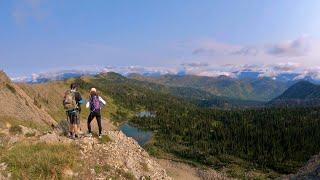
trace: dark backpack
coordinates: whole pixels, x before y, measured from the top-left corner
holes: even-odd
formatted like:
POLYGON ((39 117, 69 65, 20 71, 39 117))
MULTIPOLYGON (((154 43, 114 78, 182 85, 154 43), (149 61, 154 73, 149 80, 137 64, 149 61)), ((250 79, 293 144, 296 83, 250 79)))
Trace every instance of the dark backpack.
POLYGON ((90 101, 91 105, 90 108, 91 106, 91 111, 94 112, 100 112, 101 106, 99 98, 99 96, 92 96, 90 101))

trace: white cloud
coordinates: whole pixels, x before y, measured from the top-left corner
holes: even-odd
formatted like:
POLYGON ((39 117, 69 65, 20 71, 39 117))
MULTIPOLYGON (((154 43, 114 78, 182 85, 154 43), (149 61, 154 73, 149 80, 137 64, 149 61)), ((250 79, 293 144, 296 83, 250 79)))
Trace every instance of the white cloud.
POLYGON ((181 45, 179 47, 189 51, 189 60, 192 61, 208 62, 212 64, 220 65, 221 66, 225 64, 234 64, 238 65, 243 64, 276 64, 280 62, 289 62, 301 64, 305 66, 313 66, 317 65, 320 66, 320 50, 320 40, 309 36, 302 36, 295 39, 286 41, 271 43, 268 44, 266 43, 247 45, 243 45, 220 42, 213 40, 208 39, 195 41, 184 42, 186 45, 181 45))

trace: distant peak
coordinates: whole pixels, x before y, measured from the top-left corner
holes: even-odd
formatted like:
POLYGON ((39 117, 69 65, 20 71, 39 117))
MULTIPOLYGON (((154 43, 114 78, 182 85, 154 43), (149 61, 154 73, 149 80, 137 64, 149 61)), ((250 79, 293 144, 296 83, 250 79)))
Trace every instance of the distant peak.
POLYGON ((297 87, 305 88, 309 88, 317 86, 318 85, 314 84, 311 82, 304 80, 302 80, 294 84, 291 88, 299 88, 297 87))
POLYGON ((98 74, 98 77, 105 77, 114 78, 118 78, 122 79, 125 77, 123 76, 122 75, 115 72, 102 72, 98 74))

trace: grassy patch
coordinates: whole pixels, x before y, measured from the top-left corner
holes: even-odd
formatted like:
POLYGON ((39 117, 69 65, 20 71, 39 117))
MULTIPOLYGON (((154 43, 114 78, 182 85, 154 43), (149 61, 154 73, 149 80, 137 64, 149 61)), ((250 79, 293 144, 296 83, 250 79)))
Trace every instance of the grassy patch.
POLYGON ((25 134, 25 137, 33 137, 37 134, 34 132, 29 132, 25 134))
POLYGON ((150 155, 158 158, 167 157, 167 154, 165 152, 164 153, 162 149, 155 145, 154 144, 152 141, 148 143, 143 146, 143 147, 149 154, 150 155))
POLYGON ((49 144, 40 143, 38 144, 20 144, 15 146, 10 150, 6 151, 2 156, 1 159, 9 165, 9 169, 12 174, 14 179, 62 179, 62 173, 65 168, 75 168, 77 165, 77 158, 79 150, 75 145, 49 144))
POLYGON ((6 139, 6 134, 0 132, 0 153, 1 151, 5 146, 7 140, 6 139))
POLYGON ((112 141, 109 137, 108 135, 102 135, 102 138, 99 139, 100 143, 103 143, 104 144, 112 141))
POLYGON ((23 133, 22 132, 22 128, 18 125, 13 125, 15 126, 11 126, 9 129, 10 134, 14 135, 19 134, 23 133))
POLYGON ((131 173, 130 172, 126 172, 122 170, 118 169, 117 172, 118 174, 128 180, 136 180, 135 176, 131 173))
POLYGON ((142 170, 146 172, 150 171, 149 170, 147 163, 143 162, 141 162, 140 165, 142 166, 142 170))
POLYGON ((95 172, 98 174, 105 172, 107 172, 111 170, 111 167, 109 165, 105 164, 105 165, 100 166, 102 165, 96 165, 94 168, 95 172))

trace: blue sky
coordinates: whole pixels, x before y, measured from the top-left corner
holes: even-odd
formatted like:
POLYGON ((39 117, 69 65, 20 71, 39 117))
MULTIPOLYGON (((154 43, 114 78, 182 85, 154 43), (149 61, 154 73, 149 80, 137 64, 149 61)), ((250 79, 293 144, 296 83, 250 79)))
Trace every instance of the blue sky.
POLYGON ((0 69, 4 69, 10 76, 20 76, 42 71, 61 69, 82 68, 92 66, 128 66, 132 65, 147 66, 175 67, 185 63, 201 62, 212 65, 238 64, 256 64, 293 63, 309 67, 320 66, 319 40, 320 36, 320 0, 280 0, 236 0, 135 0, 94 0, 0 0, 0 69))

